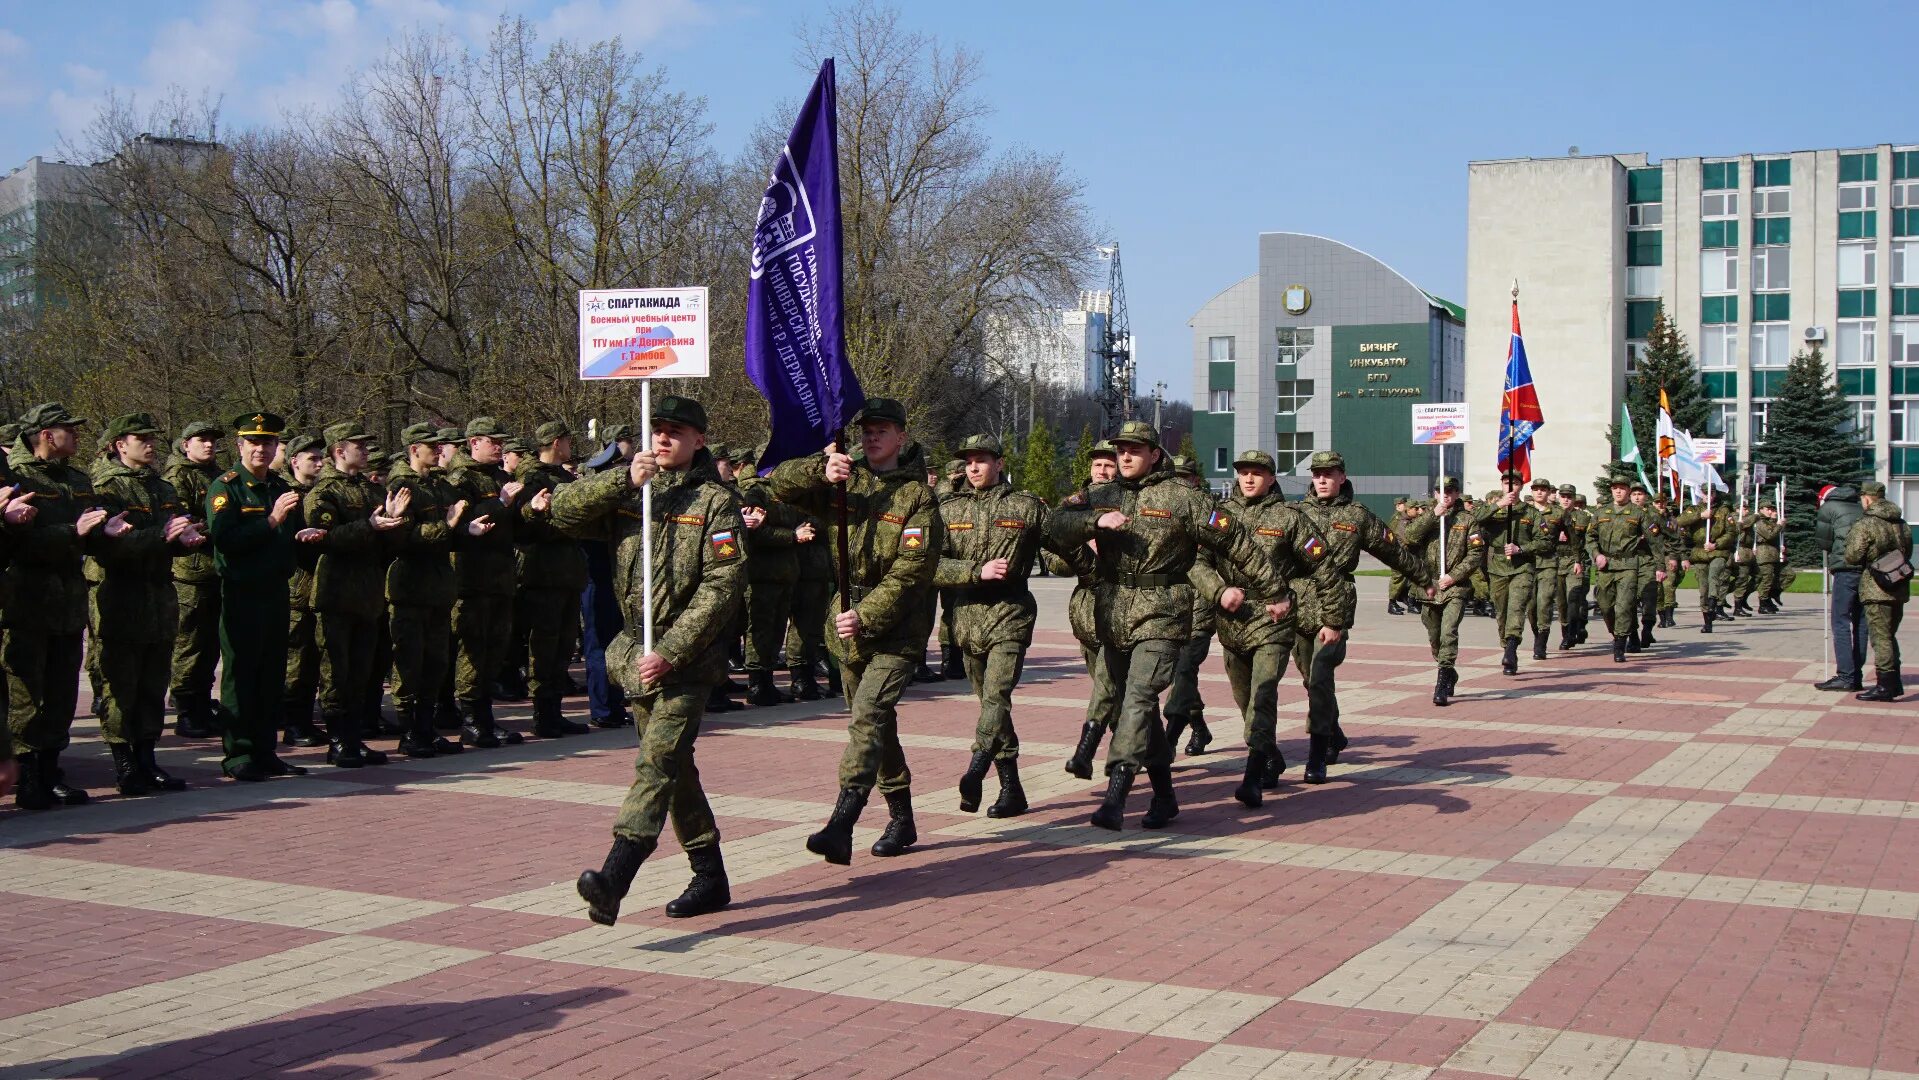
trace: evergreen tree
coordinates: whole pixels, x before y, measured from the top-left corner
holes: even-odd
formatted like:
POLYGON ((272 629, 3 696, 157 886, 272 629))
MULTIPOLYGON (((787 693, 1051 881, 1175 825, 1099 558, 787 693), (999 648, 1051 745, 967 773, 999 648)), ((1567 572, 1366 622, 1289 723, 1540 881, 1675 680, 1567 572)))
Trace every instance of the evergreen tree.
POLYGON ((1192 432, 1187 430, 1181 437, 1176 454, 1187 457, 1197 463, 1198 459, 1192 432))
POLYGON ((1061 483, 1055 438, 1049 425, 1036 423, 1026 440, 1023 450, 1019 488, 1037 496, 1050 505, 1057 500, 1061 483))
POLYGON ((1785 383, 1770 407, 1764 441, 1755 446, 1754 461, 1766 463, 1771 482, 1783 477, 1787 481, 1786 548, 1788 560, 1796 566, 1818 565, 1821 557, 1813 537, 1819 489, 1828 484, 1854 484, 1865 476, 1862 452, 1868 449, 1852 426, 1852 412, 1824 361, 1822 351, 1817 348, 1796 354, 1787 369, 1785 383))
POLYGON ((1022 466, 1023 456, 1021 452, 1019 439, 1013 431, 1009 430, 1002 433, 1000 438, 1002 449, 1002 474, 1004 479, 1016 488, 1021 486, 1022 466))
MULTIPOLYGON (((1689 347, 1683 335, 1677 331, 1660 301, 1636 373, 1628 379, 1626 401, 1649 477, 1656 472, 1657 440, 1656 436, 1660 391, 1665 388, 1674 426, 1700 437, 1718 437, 1725 434, 1719 430, 1711 399, 1707 397, 1689 347)), ((1617 460, 1619 430, 1616 422, 1607 429, 1613 460, 1617 460)))
POLYGON ((1091 424, 1083 426, 1070 467, 1070 473, 1065 479, 1065 486, 1076 488, 1087 481, 1090 474, 1090 465, 1093 447, 1096 442, 1091 424))

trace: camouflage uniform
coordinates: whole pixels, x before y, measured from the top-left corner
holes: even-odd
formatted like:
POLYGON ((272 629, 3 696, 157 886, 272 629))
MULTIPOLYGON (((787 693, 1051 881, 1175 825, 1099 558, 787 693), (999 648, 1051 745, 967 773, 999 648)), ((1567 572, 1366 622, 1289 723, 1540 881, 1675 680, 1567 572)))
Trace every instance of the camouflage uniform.
POLYGON ((1592 520, 1591 512, 1572 504, 1579 492, 1571 485, 1562 485, 1558 493, 1566 505, 1555 552, 1560 566, 1559 604, 1562 622, 1561 649, 1570 649, 1585 641, 1589 614, 1588 599, 1590 576, 1590 558, 1588 554, 1588 533, 1592 520))
MULTIPOLYGON (((1176 754, 1180 735, 1190 726, 1193 732, 1186 748, 1189 754, 1203 754, 1212 737, 1203 717, 1204 704, 1199 688, 1199 670, 1209 652, 1216 625, 1215 607, 1195 590, 1190 635, 1182 645, 1175 667, 1173 680, 1168 689, 1163 710, 1168 748, 1176 754)), ((1195 463, 1188 457, 1179 454, 1172 461, 1176 480, 1193 488, 1210 502, 1218 503, 1212 492, 1198 483, 1195 463)))
POLYGON ((1641 577, 1648 563, 1657 566, 1664 557, 1661 529, 1649 509, 1628 503, 1603 505, 1595 511, 1589 533, 1592 537, 1597 596, 1603 620, 1614 643, 1615 661, 1623 662, 1637 627, 1641 577))
MULTIPOLYGON (((460 745, 434 735, 433 712, 439 691, 450 669, 451 616, 457 597, 457 583, 450 556, 464 528, 447 525, 446 514, 459 497, 436 466, 419 473, 404 461, 390 469, 385 489, 390 493, 408 492, 407 526, 395 532, 391 542, 395 556, 386 567, 384 589, 393 654, 393 698, 407 732, 399 748, 410 757, 427 757, 459 751, 460 745)), ((415 424, 401 434, 405 445, 440 443, 431 424, 415 424)))
MULTIPOLYGON (((519 501, 510 505, 502 499, 502 488, 512 479, 499 464, 479 464, 463 449, 456 453, 447 471, 447 482, 468 505, 460 527, 481 516, 489 517, 494 527, 482 537, 465 537, 455 550, 454 563, 458 592, 453 618, 455 694, 467 714, 461 741, 483 748, 521 741, 518 733, 499 729, 492 712, 491 683, 504 664, 511 641, 517 558, 515 546, 519 501)), ((494 418, 482 416, 468 422, 465 437, 506 438, 507 432, 494 418)))
POLYGON ((1655 557, 1642 562, 1637 579, 1640 592, 1638 608, 1639 624, 1636 632, 1639 646, 1651 645, 1651 630, 1655 623, 1663 621, 1666 626, 1676 625, 1672 619, 1677 600, 1676 593, 1683 571, 1678 561, 1684 549, 1684 535, 1677 523, 1677 517, 1662 501, 1653 500, 1648 511, 1659 529, 1655 557), (1667 572, 1664 581, 1657 580, 1660 570, 1667 572))
MULTIPOLYGON (((295 549, 295 570, 289 581, 289 613, 287 675, 284 705, 284 741, 289 745, 312 746, 324 745, 329 739, 312 723, 321 676, 321 663, 316 614, 312 604, 313 573, 321 552, 316 545, 301 545, 295 549)), ((288 460, 305 451, 327 452, 321 437, 308 435, 291 438, 286 443, 288 460)), ((313 485, 300 483, 293 477, 290 468, 280 474, 291 490, 305 497, 313 485)))
MULTIPOLYGON (((1505 493, 1492 490, 1481 505, 1474 522, 1487 547, 1487 562, 1496 626, 1505 651, 1501 666, 1509 674, 1517 671, 1516 651, 1532 609, 1535 560, 1552 552, 1556 543, 1556 531, 1547 533, 1542 514, 1515 494, 1515 504, 1507 508, 1496 505, 1505 493), (1510 556, 1504 551, 1509 543, 1519 550, 1510 556)), ((1517 472, 1508 475, 1517 480, 1517 472)))
MULTIPOLYGON (((1760 513, 1754 524, 1751 550, 1759 598, 1759 612, 1772 613, 1777 611, 1776 601, 1781 576, 1779 538, 1783 525, 1778 518, 1760 513)), ((1762 510, 1773 508, 1773 504, 1769 501, 1762 504, 1762 510)))
MULTIPOLYGON (((543 490, 557 493, 576 480, 562 465, 528 456, 515 476, 524 485, 516 504, 521 510, 517 534, 518 607, 527 626, 529 649, 526 656, 514 656, 510 666, 526 663, 530 671, 529 691, 533 700, 535 733, 546 738, 586 733, 588 728, 563 716, 563 699, 568 683, 574 636, 581 619, 581 596, 588 582, 586 555, 577 539, 555 526, 550 514, 533 510, 529 503, 543 490)), ((566 424, 557 421, 541 424, 535 434, 541 450, 548 450, 559 440, 573 436, 566 424)))
MULTIPOLYGON (((1546 644, 1560 599, 1562 573, 1570 573, 1570 563, 1562 568, 1559 554, 1560 538, 1565 528, 1566 508, 1552 503, 1542 506, 1535 502, 1529 502, 1535 526, 1546 542, 1544 549, 1535 556, 1533 590, 1530 623, 1534 639, 1534 659, 1546 659, 1546 644)), ((1550 482, 1538 478, 1531 483, 1534 491, 1544 490, 1549 499, 1554 490, 1550 482)), ((1560 611, 1560 620, 1565 622, 1565 613, 1560 611)))
MULTIPOLYGON (((178 623, 171 665, 171 694, 180 734, 216 735, 213 676, 219 656, 220 588, 210 544, 199 549, 174 560, 172 570, 177 601, 178 623)), ((203 527, 207 524, 206 507, 209 484, 224 471, 216 462, 196 464, 177 453, 168 461, 163 474, 192 518, 203 527)), ((185 426, 180 442, 199 436, 217 439, 225 435, 219 425, 201 420, 185 426)))
MULTIPOLYGON (((1459 626, 1470 591, 1469 577, 1485 563, 1486 547, 1471 514, 1456 506, 1442 523, 1436 514, 1428 514, 1408 525, 1402 541, 1420 557, 1435 588, 1443 577, 1452 577, 1453 584, 1436 592, 1435 596, 1424 604, 1421 615, 1438 670, 1433 700, 1435 705, 1446 706, 1457 683, 1456 663, 1459 639, 1459 626), (1444 561, 1442 565, 1440 540, 1442 527, 1445 531, 1444 561)), ((1458 492, 1458 482, 1448 477, 1444 490, 1458 492)))
POLYGON ((317 640, 321 653, 320 709, 331 740, 327 760, 346 769, 384 763, 386 755, 363 745, 368 734, 377 734, 377 714, 367 714, 365 688, 374 671, 380 619, 383 614, 387 548, 396 539, 374 525, 373 516, 382 509, 385 492, 360 473, 339 470, 332 450, 344 442, 366 442, 367 436, 354 422, 329 426, 324 433, 329 460, 301 503, 305 526, 326 531, 325 538, 312 546, 320 550, 313 574, 313 604, 317 619, 317 640))
MULTIPOLYGON (((746 529, 747 570, 745 671, 750 685, 749 703, 769 706, 786 700, 776 687, 774 675, 800 575, 800 547, 795 530, 807 520, 800 511, 773 498, 767 481, 755 475, 741 476, 737 486, 742 504, 765 511, 760 526, 746 529)), ((789 663, 798 666, 794 658, 803 654, 801 649, 789 655, 789 663)))
POLYGON ((1901 516, 1899 507, 1885 498, 1885 485, 1868 481, 1860 486, 1861 495, 1874 498, 1848 533, 1843 553, 1844 563, 1865 568, 1860 576, 1859 595, 1869 635, 1877 678, 1875 687, 1856 696, 1863 701, 1894 701, 1903 694, 1900 651, 1897 636, 1911 591, 1910 580, 1889 588, 1872 569, 1875 560, 1888 553, 1899 552, 1910 562, 1913 541, 1911 530, 1901 516))
POLYGON ((1690 508, 1678 518, 1677 525, 1689 551, 1699 589, 1699 600, 1703 621, 1702 632, 1711 632, 1713 618, 1725 597, 1731 544, 1736 534, 1730 514, 1723 505, 1716 505, 1708 515, 1702 503, 1690 508), (1709 552, 1705 546, 1709 539, 1714 546, 1709 552))

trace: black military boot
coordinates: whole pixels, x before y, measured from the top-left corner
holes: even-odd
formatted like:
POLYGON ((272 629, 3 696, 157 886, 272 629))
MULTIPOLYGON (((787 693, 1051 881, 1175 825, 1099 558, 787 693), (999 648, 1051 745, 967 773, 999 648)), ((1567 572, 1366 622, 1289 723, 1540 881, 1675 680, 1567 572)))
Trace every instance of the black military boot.
POLYGON ((464 715, 465 721, 462 727, 460 740, 464 745, 479 749, 497 749, 504 744, 496 729, 490 702, 484 699, 470 699, 460 703, 460 710, 464 715))
POLYGON ((1709 634, 1713 632, 1713 625, 1715 617, 1714 609, 1708 607, 1702 611, 1702 616, 1703 620, 1701 628, 1701 633, 1709 634))
POLYGON ((1758 614, 1776 614, 1778 610, 1777 606, 1769 599, 1763 598, 1759 601, 1758 608, 1758 614))
POLYGON ((1309 784, 1322 784, 1326 782, 1327 755, 1329 742, 1325 735, 1310 735, 1309 744, 1309 755, 1304 770, 1303 780, 1309 784))
POLYGON ((958 783, 959 797, 959 809, 966 813, 973 813, 977 811, 983 795, 983 778, 992 769, 993 757, 992 751, 974 751, 968 765, 958 783))
POLYGON ((1191 733, 1186 746, 1186 753, 1190 756, 1200 755, 1205 753, 1213 737, 1201 714, 1195 714, 1191 721, 1191 733))
POLYGON ((440 751, 436 743, 438 738, 432 727, 430 707, 425 709, 416 703, 399 703, 396 707, 408 723, 407 731, 399 738, 397 750, 409 759, 428 759, 438 756, 440 751))
POLYGON ((1547 635, 1545 631, 1535 630, 1533 636, 1534 640, 1532 658, 1536 660, 1544 660, 1548 658, 1547 647, 1547 635))
POLYGON ((540 738, 549 739, 588 733, 590 729, 584 724, 566 719, 563 714, 562 698, 547 694, 535 700, 534 717, 534 734, 540 738))
POLYGON ((449 696, 442 696, 432 707, 432 723, 436 730, 446 732, 461 732, 467 721, 458 702, 449 696))
POLYGON ((1267 756, 1262 752, 1249 749, 1242 783, 1234 790, 1234 798, 1247 808, 1259 808, 1263 802, 1262 790, 1267 756))
POLYGON ((40 755, 28 750, 17 755, 18 781, 15 791, 15 805, 24 810, 48 810, 54 803, 45 774, 40 765, 40 755))
POLYGON ((1504 638, 1501 666, 1502 672, 1507 675, 1516 675, 1518 671, 1517 651, 1519 639, 1515 637, 1504 638))
POLYGON ((1135 778, 1135 768, 1128 764, 1116 764, 1110 768, 1108 788, 1100 806, 1089 819, 1091 825, 1116 832, 1122 828, 1125 805, 1135 778))
POLYGON ((1415 598, 1410 598, 1404 603, 1407 613, 1414 616, 1418 616, 1422 614, 1423 606, 1421 601, 1415 598))
POLYGON ((1556 647, 1561 651, 1565 651, 1574 647, 1575 631, 1571 628, 1562 624, 1562 632, 1556 647))
POLYGON ((805 844, 808 850, 825 858, 827 862, 839 865, 849 865, 851 860, 852 830, 868 799, 868 790, 849 787, 842 789, 828 822, 821 830, 809 836, 805 844))
POLYGON ((605 730, 611 730, 634 726, 634 719, 630 712, 621 705, 614 713, 604 716, 594 716, 589 718, 589 724, 596 729, 605 730))
POLYGON ((1147 810, 1141 820, 1141 827, 1149 829, 1163 828, 1178 816, 1179 810, 1175 796, 1169 764, 1148 766, 1147 772, 1152 791, 1151 799, 1147 810))
POLYGON ((462 752, 464 747, 458 740, 450 739, 438 735, 434 719, 437 707, 423 702, 414 705, 413 740, 416 745, 429 749, 434 755, 450 755, 462 752))
POLYGON ((995 767, 1000 783, 1000 791, 995 803, 986 809, 989 818, 1006 818, 1025 814, 1029 808, 1020 778, 1017 758, 1003 758, 995 761, 995 767))
POLYGON ((918 839, 913 816, 910 789, 883 793, 889 812, 889 820, 881 835, 871 847, 871 854, 877 857, 894 857, 905 853, 918 839))
POLYGON ((1386 610, 1388 615, 1401 615, 1405 613, 1403 607, 1397 600, 1389 599, 1386 610))
POLYGON ((580 895, 589 905, 589 917, 595 923, 608 926, 615 925, 621 903, 644 860, 651 855, 657 845, 657 839, 634 840, 616 836, 600 871, 587 870, 579 876, 576 887, 580 895))
POLYGON ((1168 715, 1165 719, 1165 733, 1166 741, 1170 751, 1177 752, 1180 737, 1185 731, 1188 725, 1188 720, 1183 717, 1176 717, 1168 715))
POLYGON ((748 704, 763 707, 783 704, 790 700, 778 690, 772 670, 758 670, 749 674, 750 691, 746 699, 748 704))
POLYGON ((1650 617, 1642 619, 1640 639, 1642 647, 1651 645, 1656 643, 1656 639, 1652 633, 1656 620, 1650 617))
POLYGON ((114 764, 116 788, 123 796, 141 796, 149 794, 151 790, 140 771, 132 746, 126 743, 110 743, 109 747, 114 764))
POLYGON ((525 668, 513 668, 504 672, 489 685, 489 696, 495 701, 518 702, 529 700, 530 693, 525 668))
POLYGON ((1879 674, 1874 687, 1861 693, 1855 695, 1856 700, 1871 702, 1890 702, 1899 700, 1903 693, 1903 688, 1900 675, 1896 674, 1891 675, 1879 674))
POLYGON ((941 653, 941 673, 949 680, 966 680, 967 676, 963 651, 956 647, 942 645, 940 649, 941 653))
POLYGON ((1083 780, 1090 780, 1092 776, 1092 763, 1104 734, 1104 726, 1096 721, 1085 721, 1082 726, 1082 732, 1073 754, 1065 764, 1064 771, 1083 780))
POLYGON ((1443 666, 1438 669, 1432 699, 1434 706, 1445 707, 1449 706, 1452 690, 1456 680, 1456 669, 1449 666, 1443 666))
POLYGON ((371 713, 374 718, 376 730, 381 737, 397 738, 405 734, 408 728, 403 720, 376 703, 371 708, 371 713))
POLYGON ((283 715, 283 745, 307 748, 326 746, 332 740, 328 733, 313 722, 311 703, 302 704, 288 702, 283 715))
POLYGON ((206 739, 218 737, 220 733, 211 720, 211 712, 207 702, 195 695, 177 693, 173 695, 176 712, 175 735, 187 739, 206 739))
POLYGON ((1349 746, 1349 741, 1337 719, 1332 722, 1332 730, 1328 739, 1326 760, 1329 765, 1338 763, 1343 752, 1349 746))
POLYGON ((1261 791, 1271 791, 1277 789, 1280 775, 1287 767, 1287 763, 1276 744, 1273 753, 1266 758, 1260 781, 1261 791))
POLYGON ((728 688, 728 682, 724 681, 715 685, 710 692, 705 711, 709 713, 722 713, 741 710, 743 706, 731 700, 728 688))
POLYGON ((687 849, 686 853, 694 873, 690 883, 680 896, 667 904, 664 910, 669 917, 678 918, 692 917, 720 911, 730 904, 730 890, 719 847, 715 845, 687 849))
POLYGON ((85 789, 67 783, 62 769, 59 764, 59 754, 55 752, 40 754, 41 768, 47 785, 47 789, 54 801, 66 805, 82 805, 90 801, 90 797, 85 789))
POLYGON ((823 695, 811 665, 798 665, 790 668, 790 690, 793 700, 804 701, 819 701, 823 695))
POLYGON ((133 751, 137 767, 149 788, 155 791, 184 791, 188 786, 185 781, 166 772, 157 762, 155 742, 148 740, 133 744, 133 751))
POLYGON ((1753 617, 1755 613, 1750 606, 1747 599, 1743 598, 1736 598, 1732 612, 1733 616, 1748 617, 1753 617))
POLYGON ((1639 630, 1635 627, 1626 638, 1626 652, 1631 653, 1639 653, 1644 651, 1645 646, 1640 636, 1639 630))
POLYGON ((1628 638, 1624 636, 1614 636, 1613 641, 1613 660, 1617 663, 1623 663, 1627 660, 1628 644, 1628 638))

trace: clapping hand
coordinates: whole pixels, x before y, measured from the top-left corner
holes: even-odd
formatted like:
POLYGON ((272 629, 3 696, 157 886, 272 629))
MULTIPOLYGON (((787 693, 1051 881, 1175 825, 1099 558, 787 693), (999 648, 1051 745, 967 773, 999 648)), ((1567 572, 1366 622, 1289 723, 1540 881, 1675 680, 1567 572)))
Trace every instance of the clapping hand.
POLYGON ((283 524, 292 512, 300 506, 301 497, 299 493, 289 491, 282 494, 278 497, 269 512, 268 521, 270 526, 276 528, 283 524))

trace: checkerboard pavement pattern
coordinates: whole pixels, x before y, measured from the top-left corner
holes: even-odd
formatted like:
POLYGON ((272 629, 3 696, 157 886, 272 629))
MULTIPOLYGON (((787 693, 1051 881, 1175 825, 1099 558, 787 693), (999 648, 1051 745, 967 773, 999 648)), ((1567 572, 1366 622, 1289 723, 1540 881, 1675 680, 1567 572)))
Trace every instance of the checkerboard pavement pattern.
MULTIPOLYGON (((1003 822, 957 812, 953 782, 964 766, 977 707, 955 683, 914 688, 901 712, 923 842, 903 859, 866 856, 885 811, 869 807, 852 868, 828 867, 801 846, 830 810, 845 718, 836 701, 709 717, 697 758, 721 821, 735 905, 713 918, 669 921, 661 910, 689 875, 669 836, 640 875, 617 928, 588 924, 571 880, 601 858, 630 769, 631 730, 253 785, 222 782, 206 744, 165 743, 165 764, 198 782, 190 793, 135 799, 100 797, 108 768, 86 720, 69 769, 97 793, 94 805, 30 815, 0 810, 0 1077, 835 1077, 1524 1078, 1919 1078, 1919 858, 1919 741, 1913 704, 1871 705, 1811 690, 1819 660, 1724 631, 1621 666, 1595 645, 1501 676, 1493 648, 1462 649, 1462 695, 1451 709, 1430 706, 1431 662, 1402 619, 1384 632, 1369 609, 1340 681, 1351 747, 1322 788, 1298 784, 1304 695, 1294 680, 1282 688, 1284 745, 1294 766, 1258 811, 1232 800, 1243 752, 1216 650, 1204 673, 1215 750, 1176 762, 1182 813, 1165 832, 1140 831, 1141 790, 1121 835, 1086 826, 1100 787, 1061 772, 1089 692, 1075 644, 1059 630, 1041 631, 1016 702, 1032 814, 1003 822)), ((1817 627, 1801 604, 1771 626, 1817 627)))

